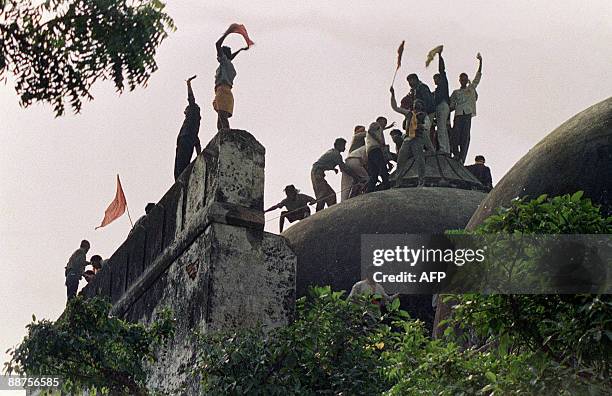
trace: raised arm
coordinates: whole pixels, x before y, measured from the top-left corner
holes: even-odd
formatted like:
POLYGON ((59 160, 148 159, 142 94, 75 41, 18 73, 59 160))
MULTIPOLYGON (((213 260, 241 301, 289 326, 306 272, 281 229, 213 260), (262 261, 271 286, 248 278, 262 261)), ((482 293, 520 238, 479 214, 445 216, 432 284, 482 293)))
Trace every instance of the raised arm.
POLYGON ((388 125, 384 128, 383 129, 383 130, 387 130, 395 127, 396 124, 394 120, 392 123, 388 125))
POLYGON ((472 87, 475 89, 479 83, 481 78, 482 66, 482 57, 480 53, 478 53, 476 57, 478 59, 479 63, 479 65, 475 76, 473 80, 470 85, 472 87))
POLYGON ((230 59, 232 60, 242 51, 248 50, 249 49, 248 45, 247 47, 244 47, 238 50, 232 54, 230 59))
POLYGON ((395 96, 394 89, 393 87, 390 88, 391 96, 391 106, 393 110, 397 112, 406 116, 410 114, 410 110, 406 109, 403 108, 398 106, 397 103, 395 96))
POLYGON ((228 33, 226 32, 217 40, 216 44, 217 56, 221 56, 221 48, 223 44, 224 39, 227 37, 228 33))
POLYGON ((194 105, 195 103, 195 99, 192 88, 191 83, 191 81, 197 77, 195 74, 194 76, 193 76, 186 80, 188 95, 188 102, 190 105, 194 105))
POLYGON ((444 60, 442 56, 442 50, 440 50, 439 54, 438 52, 439 62, 439 73, 442 74, 440 75, 445 74, 445 65, 444 60))

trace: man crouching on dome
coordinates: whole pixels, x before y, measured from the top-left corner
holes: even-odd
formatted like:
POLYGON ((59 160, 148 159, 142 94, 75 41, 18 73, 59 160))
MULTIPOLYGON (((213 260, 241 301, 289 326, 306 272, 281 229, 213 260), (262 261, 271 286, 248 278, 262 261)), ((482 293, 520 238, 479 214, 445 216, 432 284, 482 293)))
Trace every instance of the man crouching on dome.
POLYGON ((279 232, 283 233, 285 219, 289 220, 290 223, 304 219, 310 215, 310 208, 307 206, 316 202, 315 198, 309 196, 305 194, 300 194, 298 189, 293 185, 287 185, 284 190, 287 197, 281 201, 281 202, 264 211, 267 212, 285 207, 289 210, 285 211, 282 211, 279 220, 279 232))

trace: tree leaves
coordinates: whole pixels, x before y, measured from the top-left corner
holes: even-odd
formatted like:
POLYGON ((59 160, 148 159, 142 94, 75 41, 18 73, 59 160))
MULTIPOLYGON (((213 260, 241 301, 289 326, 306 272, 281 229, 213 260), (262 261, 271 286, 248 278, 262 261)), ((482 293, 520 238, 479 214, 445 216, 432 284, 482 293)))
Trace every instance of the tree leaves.
POLYGON ((174 27, 173 20, 164 12, 165 4, 158 0, 50 0, 38 5, 34 0, 9 0, 1 15, 0 24, 0 79, 6 78, 6 72, 15 76, 15 89, 20 98, 21 105, 26 107, 35 102, 44 102, 52 105, 56 116, 61 116, 68 105, 75 113, 80 111, 84 99, 93 99, 90 92, 91 86, 98 80, 111 80, 119 93, 127 87, 131 91, 137 86, 144 86, 157 67, 155 59, 156 50, 174 27))
POLYGON ((145 378, 144 363, 155 359, 154 350, 173 335, 173 320, 169 311, 162 311, 152 325, 148 328, 141 324, 129 323, 117 318, 110 316, 110 304, 99 298, 87 300, 78 297, 71 300, 61 317, 55 322, 44 320, 36 322, 33 316, 33 322, 27 325, 28 334, 17 348, 9 352, 11 359, 6 365, 7 373, 27 374, 28 376, 45 375, 62 376, 65 381, 65 390, 80 395, 84 389, 92 389, 112 391, 122 394, 143 394, 145 378))

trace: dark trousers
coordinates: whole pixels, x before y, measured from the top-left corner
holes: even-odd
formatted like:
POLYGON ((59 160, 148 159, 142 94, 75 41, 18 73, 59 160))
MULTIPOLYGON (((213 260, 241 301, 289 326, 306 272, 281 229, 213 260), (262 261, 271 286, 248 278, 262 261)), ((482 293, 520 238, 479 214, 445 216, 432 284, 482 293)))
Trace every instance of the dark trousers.
POLYGON ((454 123, 452 131, 452 139, 451 143, 453 156, 459 160, 463 165, 466 159, 470 141, 471 118, 473 117, 470 113, 466 115, 455 115, 454 119, 454 123))
POLYGON ((79 284, 80 278, 80 276, 75 274, 70 273, 66 276, 66 280, 65 284, 67 288, 67 299, 68 301, 74 297, 76 296, 79 284))
POLYGON ((382 178, 382 187, 387 188, 389 184, 389 176, 388 171, 386 166, 386 162, 381 148, 374 148, 368 152, 368 173, 369 177, 368 186, 368 192, 375 191, 379 176, 382 178))
POLYGON ((189 139, 183 138, 179 138, 177 142, 174 170, 174 176, 175 182, 180 175, 190 163, 195 144, 189 139))

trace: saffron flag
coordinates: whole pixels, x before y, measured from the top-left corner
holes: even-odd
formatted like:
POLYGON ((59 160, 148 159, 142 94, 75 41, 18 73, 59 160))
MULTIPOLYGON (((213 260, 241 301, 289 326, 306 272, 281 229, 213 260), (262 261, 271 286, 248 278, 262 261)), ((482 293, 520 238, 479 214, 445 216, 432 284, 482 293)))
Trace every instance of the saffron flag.
POLYGON ((405 41, 403 40, 399 47, 397 51, 398 55, 396 71, 401 67, 401 61, 404 49, 405 41))
POLYGON ((246 42, 248 47, 249 47, 255 44, 254 43, 250 38, 246 29, 244 25, 236 23, 232 23, 226 32, 227 34, 232 33, 236 33, 242 35, 246 42))
POLYGON ((126 211, 127 203, 121 184, 119 177, 117 174, 117 185, 116 194, 114 200, 110 204, 106 210, 104 218, 100 226, 96 227, 96 229, 103 227, 109 224, 121 216, 126 211))

